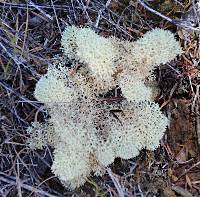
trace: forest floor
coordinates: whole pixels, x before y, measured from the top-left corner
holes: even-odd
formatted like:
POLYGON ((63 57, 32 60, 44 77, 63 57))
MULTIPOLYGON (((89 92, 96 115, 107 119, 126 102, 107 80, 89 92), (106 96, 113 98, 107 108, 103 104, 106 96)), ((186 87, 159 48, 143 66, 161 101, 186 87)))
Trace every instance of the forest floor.
POLYGON ((119 188, 124 190, 124 196, 145 197, 180 197, 195 197, 200 196, 200 128, 199 110, 200 106, 199 100, 200 78, 200 2, 193 0, 156 0, 152 1, 130 0, 33 0, 5 0, 0 0, 0 125, 0 196, 4 197, 63 196, 92 196, 119 196, 119 188), (102 177, 90 177, 86 184, 74 191, 70 191, 63 187, 59 179, 51 173, 52 151, 51 147, 47 147, 43 150, 31 150, 25 143, 28 136, 26 129, 36 117, 42 122, 46 115, 42 110, 42 104, 38 103, 33 95, 35 84, 42 75, 46 73, 48 66, 53 60, 54 56, 61 53, 60 46, 61 34, 66 25, 87 26, 94 28, 96 32, 104 36, 113 36, 129 40, 136 40, 149 30, 158 27, 172 31, 183 48, 183 54, 175 60, 165 65, 161 65, 157 70, 157 80, 161 89, 160 94, 156 101, 170 120, 170 125, 161 141, 160 147, 154 152, 143 150, 138 157, 130 160, 124 160, 118 159, 110 166, 112 170, 112 177, 106 174, 102 177))

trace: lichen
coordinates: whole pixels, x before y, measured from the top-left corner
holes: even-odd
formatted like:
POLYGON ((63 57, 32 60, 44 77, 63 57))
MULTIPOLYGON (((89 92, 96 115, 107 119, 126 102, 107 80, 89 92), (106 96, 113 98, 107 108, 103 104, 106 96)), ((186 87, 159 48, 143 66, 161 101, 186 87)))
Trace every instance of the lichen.
POLYGON ((157 29, 148 32, 136 42, 122 41, 114 37, 106 38, 98 35, 92 30, 88 28, 78 28, 73 26, 67 27, 62 36, 62 46, 64 57, 61 61, 49 66, 48 72, 37 82, 34 95, 41 102, 43 102, 49 113, 48 124, 53 126, 53 130, 48 127, 39 127, 30 127, 28 130, 31 137, 29 141, 33 144, 37 141, 35 148, 40 148, 49 143, 54 149, 54 158, 52 170, 60 179, 64 185, 72 189, 83 185, 91 173, 103 175, 103 168, 113 163, 116 158, 129 159, 137 156, 141 149, 155 150, 159 146, 159 142, 163 135, 168 124, 168 120, 161 112, 158 105, 153 100, 155 90, 154 86, 148 84, 148 78, 155 67, 159 65, 173 60, 177 55, 181 54, 181 49, 178 43, 174 38, 173 34, 168 31, 157 29), (71 67, 66 67, 66 62, 62 60, 67 58, 67 65, 71 60, 71 67), (54 137, 46 139, 47 134, 54 137))

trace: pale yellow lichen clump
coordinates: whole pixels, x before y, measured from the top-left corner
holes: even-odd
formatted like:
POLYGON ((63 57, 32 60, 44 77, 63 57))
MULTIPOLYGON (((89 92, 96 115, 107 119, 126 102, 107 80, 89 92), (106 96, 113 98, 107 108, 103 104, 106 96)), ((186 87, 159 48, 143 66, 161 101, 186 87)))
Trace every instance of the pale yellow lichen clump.
POLYGON ((78 29, 72 26, 66 29, 63 34, 62 44, 64 51, 65 54, 70 58, 72 57, 77 60, 77 59, 82 63, 86 64, 89 69, 92 75, 103 80, 107 80, 108 81, 112 80, 112 75, 114 74, 115 68, 115 59, 117 55, 117 49, 115 49, 110 40, 100 36, 95 33, 95 32, 88 28, 78 29))
MULTIPOLYGON (((71 188, 74 188, 78 186, 83 184, 85 182, 85 178, 89 176, 91 171, 91 170, 88 157, 89 157, 89 155, 86 151, 81 144, 80 139, 74 135, 72 136, 64 136, 68 138, 72 138, 66 142, 62 142, 58 144, 55 148, 54 155, 54 160, 52 168, 53 172, 59 177, 62 182, 71 188)), ((66 131, 65 129, 64 132, 66 131)))
POLYGON ((89 28, 78 28, 73 26, 67 27, 62 36, 62 46, 65 57, 61 64, 58 62, 50 66, 47 74, 40 79, 36 85, 35 96, 39 101, 44 102, 50 117, 47 121, 49 126, 45 127, 41 124, 30 127, 28 130, 31 136, 29 143, 36 148, 42 148, 44 145, 49 144, 54 147, 54 158, 52 170, 68 188, 73 189, 83 184, 92 173, 101 175, 104 171, 104 168, 114 162, 115 158, 129 159, 138 155, 141 149, 155 150, 159 145, 159 141, 162 137, 168 124, 168 120, 161 112, 158 105, 152 99, 154 96, 154 86, 147 84, 149 75, 156 65, 167 62, 173 59, 182 52, 178 43, 174 38, 172 32, 156 29, 149 32, 136 42, 121 41, 113 37, 107 38, 98 35, 89 28), (71 67, 65 67, 65 58, 67 59, 67 65, 71 60, 71 67))
POLYGON ((54 128, 53 126, 47 123, 42 124, 42 123, 37 122, 33 122, 31 126, 29 127, 28 127, 27 131, 30 136, 30 138, 28 138, 27 142, 29 146, 30 147, 34 149, 34 148, 41 149, 45 146, 49 144, 49 145, 54 146, 54 145, 58 139, 58 136, 55 135, 54 128))
POLYGON ((73 87, 70 87, 66 85, 67 81, 64 80, 66 79, 62 79, 62 75, 60 71, 55 68, 54 66, 50 66, 47 74, 41 77, 36 86, 34 94, 35 98, 36 98, 40 101, 45 103, 64 102, 70 102, 75 95, 75 92, 73 87))
POLYGON ((87 72, 86 68, 83 68, 79 70, 79 72, 71 76, 70 75, 70 80, 71 80, 75 83, 77 88, 80 92, 81 93, 88 98, 93 98, 99 95, 100 94, 104 94, 113 89, 116 85, 117 84, 114 79, 111 79, 109 82, 105 80, 101 79, 97 79, 93 76, 90 76, 88 70, 87 72))
POLYGON ((76 40, 77 34, 79 30, 77 27, 73 26, 70 27, 65 29, 65 32, 64 30, 61 42, 63 51, 66 56, 70 59, 75 60, 79 60, 78 56, 77 55, 77 51, 76 53, 77 47, 76 40))
POLYGON ((134 101, 138 102, 147 100, 151 100, 152 96, 152 89, 146 86, 145 85, 143 81, 141 81, 141 79, 136 76, 135 77, 129 73, 124 72, 119 79, 119 85, 121 89, 123 96, 129 101, 134 101))
POLYGON ((161 64, 164 64, 174 59, 177 55, 181 54, 182 51, 180 47, 178 42, 174 39, 174 36, 170 31, 157 28, 151 31, 147 32, 142 38, 135 42, 131 44, 130 49, 132 57, 132 63, 129 68, 137 69, 140 73, 142 79, 143 77, 143 79, 147 76, 149 76, 155 67, 161 64))

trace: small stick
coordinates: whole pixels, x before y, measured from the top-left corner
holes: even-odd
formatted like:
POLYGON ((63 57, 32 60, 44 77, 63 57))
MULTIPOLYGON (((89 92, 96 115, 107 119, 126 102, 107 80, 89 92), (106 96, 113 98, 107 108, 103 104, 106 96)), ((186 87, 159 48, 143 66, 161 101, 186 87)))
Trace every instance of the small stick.
MULTIPOLYGON (((9 9, 12 5, 12 8, 22 9, 26 9, 27 6, 30 7, 28 8, 33 10, 37 9, 38 11, 38 7, 40 9, 44 8, 42 9, 53 9, 52 6, 44 5, 40 5, 33 3, 35 4, 31 4, 15 3, 3 2, 2 4, 0 1, 0 7, 4 7, 8 8, 9 6, 9 9)), ((65 9, 66 10, 70 9, 70 6, 64 5, 54 5, 55 8, 61 10, 65 9)), ((50 18, 46 16, 46 12, 45 14, 42 15, 44 15, 48 18, 50 18)), ((77 6, 76 6, 76 8, 81 8, 77 6)), ((50 17, 52 18, 51 15, 50 17)))
POLYGON ((53 20, 53 18, 48 14, 44 11, 37 5, 31 1, 30 0, 30 5, 34 7, 44 15, 51 20, 53 20))
POLYGON ((194 93, 193 87, 192 86, 191 77, 189 77, 190 81, 190 83, 192 91, 195 95, 192 103, 192 112, 196 111, 195 110, 195 105, 197 104, 198 105, 197 101, 199 100, 199 93, 200 85, 197 85, 196 88, 196 93, 194 93))
POLYGON ((5 84, 4 83, 0 81, 0 84, 3 88, 19 97, 19 98, 27 103, 28 103, 37 109, 42 111, 41 108, 41 106, 40 106, 36 103, 33 102, 24 96, 22 96, 17 92, 10 87, 5 84))
MULTIPOLYGON (((147 5, 141 0, 137 0, 138 2, 138 3, 151 12, 157 15, 173 24, 177 26, 179 26, 186 29, 190 29, 196 31, 200 31, 200 28, 197 28, 190 26, 185 25, 187 24, 181 23, 181 20, 178 24, 178 21, 172 19, 166 16, 151 8, 147 5)), ((130 1, 130 4, 133 5, 133 1, 130 1)))
MULTIPOLYGON (((51 197, 57 197, 59 196, 52 195, 44 191, 38 189, 34 187, 30 186, 26 184, 21 183, 21 181, 18 182, 19 185, 20 183, 20 187, 32 192, 40 194, 44 196, 51 197)), ((17 184, 16 181, 11 180, 7 178, 0 176, 0 181, 14 185, 15 185, 17 184)))
POLYGON ((113 184, 114 183, 116 190, 117 188, 118 196, 120 197, 124 197, 124 193, 120 184, 117 178, 113 176, 113 174, 110 168, 107 168, 107 171, 109 175, 112 180, 113 184))
POLYGON ((98 13, 98 15, 95 25, 96 29, 98 27, 100 19, 102 15, 102 12, 110 5, 111 1, 112 0, 108 0, 106 3, 105 8, 104 9, 100 9, 98 13))
POLYGON ((180 178, 186 174, 192 169, 198 166, 199 164, 200 166, 200 161, 198 162, 189 168, 190 169, 184 170, 186 171, 182 173, 175 182, 177 182, 180 178))
POLYGON ((62 33, 59 23, 57 15, 53 1, 54 0, 51 0, 51 2, 53 9, 56 20, 57 24, 60 34, 62 34, 62 33))
POLYGON ((27 5, 26 15, 26 19, 25 28, 24 38, 23 42, 22 51, 21 55, 23 55, 24 51, 27 38, 28 32, 29 18, 29 9, 27 5))

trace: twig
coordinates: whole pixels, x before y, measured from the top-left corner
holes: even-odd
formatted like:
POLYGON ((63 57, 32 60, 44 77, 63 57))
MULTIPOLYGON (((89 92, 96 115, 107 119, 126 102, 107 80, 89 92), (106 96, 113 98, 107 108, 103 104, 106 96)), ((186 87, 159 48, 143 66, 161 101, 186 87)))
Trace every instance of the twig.
POLYGON ((21 56, 22 54, 23 56, 26 41, 28 32, 29 17, 29 9, 27 5, 26 15, 26 19, 25 30, 23 43, 21 56))
POLYGON ((170 91, 169 99, 162 104, 160 108, 161 109, 164 107, 170 102, 173 95, 173 94, 177 88, 178 87, 178 83, 175 83, 171 90, 170 91))
POLYGON ((107 171, 109 175, 112 180, 113 184, 114 183, 116 190, 117 188, 118 196, 120 197, 124 197, 124 193, 120 184, 117 178, 113 176, 113 174, 110 168, 107 168, 107 171))
POLYGON ((200 24, 200 17, 199 19, 200 13, 200 2, 197 2, 196 5, 194 0, 192 0, 192 7, 195 15, 195 19, 199 26, 200 24))
POLYGON ((53 1, 54 0, 51 0, 51 2, 53 9, 56 20, 58 28, 60 32, 61 35, 62 33, 59 23, 57 15, 53 1))
MULTIPOLYGON (((57 197, 59 196, 52 195, 44 191, 40 190, 36 188, 23 183, 22 182, 21 180, 17 183, 20 184, 20 187, 32 192, 37 193, 44 196, 51 197, 57 197)), ((16 181, 11 180, 8 178, 7 178, 0 176, 0 180, 6 183, 8 183, 13 185, 17 185, 16 181)))
POLYGON ((181 72, 176 69, 168 63, 166 65, 169 67, 179 75, 177 76, 182 76, 181 72))
POLYGON ((98 27, 100 19, 102 15, 102 12, 110 5, 111 1, 112 0, 108 0, 106 3, 105 7, 104 8, 99 10, 97 18, 95 25, 96 29, 98 27))
POLYGON ((191 76, 188 77, 191 90, 194 95, 194 90, 192 84, 191 76))
MULTIPOLYGON (((55 178, 57 176, 52 176, 48 178, 41 182, 37 187, 38 187, 45 183, 45 182, 50 180, 51 179, 55 178)), ((31 197, 31 196, 34 192, 33 190, 30 195, 27 197, 31 197)))
POLYGON ((184 5, 180 2, 177 0, 173 0, 180 5, 184 8, 184 5))
POLYGON ((22 57, 13 56, 2 43, 1 41, 0 43, 0 47, 5 51, 9 58, 13 60, 18 66, 21 65, 25 68, 29 70, 30 70, 30 71, 32 74, 34 76, 38 78, 39 78, 39 74, 34 70, 32 69, 30 65, 25 65, 23 61, 22 57))
POLYGON ((180 178, 186 174, 192 169, 198 166, 199 164, 200 166, 200 161, 198 162, 189 168, 190 169, 185 170, 185 172, 184 172, 180 175, 176 181, 177 182, 180 178))
POLYGON ((173 190, 177 193, 184 197, 193 197, 193 196, 190 192, 186 190, 181 187, 177 186, 173 185, 175 186, 172 186, 172 190, 173 190))
MULTIPOLYGON (((162 14, 151 8, 142 1, 141 0, 137 0, 139 4, 140 4, 144 7, 151 12, 152 12, 157 15, 161 17, 162 18, 163 18, 168 21, 172 23, 173 23, 173 20, 166 16, 165 16, 162 14)), ((131 0, 130 4, 133 5, 133 3, 131 0)))
POLYGON ((19 58, 17 58, 13 57, 11 54, 1 42, 0 41, 0 45, 2 49, 6 52, 10 59, 11 58, 17 65, 21 64, 21 61, 17 59, 19 58))
POLYGON ((15 94, 17 96, 22 100, 26 102, 27 103, 28 103, 39 110, 42 111, 41 108, 42 107, 38 105, 27 98, 21 95, 14 90, 13 89, 2 82, 0 80, 0 85, 5 89, 10 92, 15 94))
POLYGON ((131 38, 133 38, 133 36, 122 28, 122 27, 117 24, 116 24, 112 21, 103 16, 101 17, 104 19, 114 26, 119 30, 126 34, 127 35, 131 38))
POLYGON ((139 184, 138 185, 138 189, 140 193, 141 197, 145 197, 143 194, 143 193, 139 184))
POLYGON ((87 17, 89 23, 92 24, 92 21, 87 11, 87 8, 82 1, 82 0, 80 0, 82 2, 78 2, 80 1, 78 0, 76 0, 77 2, 80 6, 81 9, 82 7, 83 12, 83 14, 84 12, 87 17))
POLYGON ((19 167, 19 162, 17 162, 17 166, 16 179, 16 183, 18 192, 18 196, 21 197, 22 197, 21 183, 20 176, 19 178, 20 174, 19 170, 20 172, 19 167))
MULTIPOLYGON (((49 15, 47 14, 46 16, 46 13, 43 13, 44 11, 40 9, 53 9, 52 6, 44 5, 40 5, 33 3, 35 4, 31 4, 15 3, 11 3, 7 2, 1 3, 0 1, 0 6, 3 7, 11 7, 12 5, 12 8, 25 9, 26 9, 27 5, 30 9, 36 9, 38 10, 44 15, 48 18, 49 18, 49 16, 52 21, 52 17, 49 15)), ((55 5, 53 6, 57 9, 61 9, 61 10, 65 9, 69 9, 70 7, 71 6, 61 5, 55 5)), ((76 8, 81 8, 77 6, 76 6, 76 8)))
MULTIPOLYGON (((138 2, 138 3, 151 12, 157 15, 171 23, 177 26, 179 26, 186 29, 190 29, 196 31, 200 31, 200 28, 196 28, 191 26, 187 26, 187 24, 185 24, 180 21, 174 20, 166 16, 151 8, 147 5, 141 0, 137 0, 138 2)), ((130 4, 133 5, 133 1, 130 1, 130 4)))
POLYGON ((193 100, 192 107, 192 112, 196 112, 196 130, 198 141, 199 146, 200 144, 200 123, 199 108, 198 102, 199 100, 199 93, 200 85, 197 85, 196 89, 196 93, 193 100))
POLYGON ((194 93, 194 92, 191 81, 191 77, 189 77, 191 87, 192 91, 195 95, 192 103, 192 112, 195 112, 195 106, 197 102, 197 101, 199 98, 199 93, 200 85, 197 85, 196 88, 196 93, 194 93))
MULTIPOLYGON (((200 118, 197 114, 197 123, 196 121, 197 127, 197 133, 198 141, 199 147, 200 145, 200 118)), ((196 109, 196 111, 200 111, 197 109, 196 109)), ((199 107, 195 107, 197 108, 199 107)))
POLYGON ((95 25, 95 28, 97 28, 99 24, 100 19, 102 14, 102 10, 99 10, 98 14, 95 25))
MULTIPOLYGON (((48 14, 44 11, 37 5, 31 1, 30 0, 30 5, 37 9, 39 11, 45 16, 51 20, 53 20, 53 18, 48 14)), ((28 5, 27 4, 27 6, 28 6, 28 5)))
POLYGON ((71 3, 74 17, 75 21, 77 21, 77 18, 74 4, 73 0, 71 0, 71 3))

